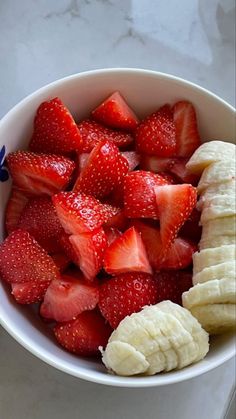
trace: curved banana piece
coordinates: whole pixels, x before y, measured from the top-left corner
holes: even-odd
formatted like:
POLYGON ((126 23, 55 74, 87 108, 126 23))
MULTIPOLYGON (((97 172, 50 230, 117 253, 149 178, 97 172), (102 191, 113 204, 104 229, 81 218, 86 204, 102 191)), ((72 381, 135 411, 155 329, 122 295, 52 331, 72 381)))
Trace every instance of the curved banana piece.
POLYGON ((236 216, 234 215, 232 216, 225 217, 213 219, 203 223, 202 236, 202 238, 206 238, 213 237, 221 235, 224 235, 235 236, 236 232, 236 216))
POLYGON ((213 265, 220 264, 224 262, 231 261, 235 261, 236 257, 236 249, 235 244, 231 244, 233 245, 223 245, 219 247, 202 250, 193 254, 193 276, 197 275, 200 272, 205 268, 210 267, 213 265))
POLYGON ((236 262, 234 261, 229 261, 218 264, 210 266, 205 268, 201 271, 195 275, 193 275, 192 282, 193 280, 193 285, 195 285, 199 283, 203 283, 216 279, 220 280, 221 279, 234 279, 235 281, 236 271, 236 262))
POLYGON ((201 174, 203 170, 207 167, 212 163, 222 159, 222 156, 226 160, 230 158, 233 155, 235 155, 235 144, 215 140, 217 141, 212 141, 202 144, 194 153, 186 165, 187 169, 192 173, 201 174))
POLYGON ((190 310, 192 314, 199 322, 202 326, 210 335, 219 334, 235 329, 236 321, 236 308, 235 304, 211 304, 208 305, 193 307, 190 310))
POLYGON ((236 304, 236 283, 235 279, 226 279, 224 278, 219 280, 217 279, 195 285, 186 292, 182 293, 182 298, 183 306, 188 309, 197 306, 203 306, 207 304, 227 304, 225 303, 236 304))
POLYGON ((236 184, 235 179, 222 183, 219 183, 211 185, 207 189, 203 191, 197 204, 197 210, 202 211, 204 204, 208 204, 206 203, 210 201, 216 196, 231 196, 235 195, 236 188, 236 184))
POLYGON ((141 352, 137 351, 134 347, 127 343, 119 341, 113 341, 107 345, 106 349, 103 353, 102 361, 108 369, 114 371, 119 375, 124 376, 135 375, 143 373, 148 369, 149 365, 145 357, 141 352))
MULTIPOLYGON (((218 196, 214 197, 211 201, 207 202, 203 207, 200 220, 200 225, 203 225, 209 221, 213 219, 228 217, 233 218, 233 217, 236 213, 236 208, 235 195, 229 195, 227 196, 218 196)), ((233 224, 232 227, 233 229, 233 224)))
POLYGON ((158 304, 158 309, 162 311, 167 313, 171 312, 180 322, 185 329, 192 335, 193 339, 196 344, 198 348, 198 355, 195 361, 202 359, 206 355, 209 350, 209 345, 207 333, 204 331, 198 321, 191 315, 190 311, 176 304, 171 303, 171 301, 163 301, 158 304))
POLYGON ((224 235, 220 236, 214 236, 209 238, 209 237, 205 239, 206 238, 201 238, 200 242, 199 243, 199 247, 200 251, 211 248, 217 248, 221 246, 228 245, 235 245, 235 237, 230 235, 224 235))
POLYGON ((217 161, 206 168, 203 173, 198 184, 197 189, 199 193, 200 193, 209 187, 215 184, 218 184, 225 183, 231 180, 235 179, 235 158, 232 156, 226 160, 217 161))
POLYGON ((195 318, 188 311, 177 305, 171 302, 167 302, 166 306, 161 303, 152 306, 144 307, 139 313, 135 313, 123 319, 110 337, 106 348, 103 354, 103 361, 108 369, 120 375, 133 375, 142 373, 148 375, 152 375, 158 372, 181 368, 199 360, 203 358, 208 351, 208 335, 202 328, 195 318), (179 313, 183 311, 182 315, 179 313))

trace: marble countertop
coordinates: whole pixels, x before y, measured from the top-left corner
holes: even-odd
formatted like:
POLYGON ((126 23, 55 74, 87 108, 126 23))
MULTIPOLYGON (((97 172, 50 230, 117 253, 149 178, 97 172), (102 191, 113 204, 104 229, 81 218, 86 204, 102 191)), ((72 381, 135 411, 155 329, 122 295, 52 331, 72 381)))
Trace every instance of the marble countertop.
MULTIPOLYGON (((21 99, 41 86, 61 77, 89 69, 109 67, 139 67, 171 73, 197 83, 211 90, 235 106, 235 17, 234 0, 168 0, 72 0, 1 0, 0 5, 0 26, 1 30, 0 47, 0 117, 21 99)), ((188 382, 160 388, 142 389, 125 389, 111 388, 82 381, 64 374, 43 363, 17 344, 4 330, 0 328, 0 419, 55 419, 94 419, 144 419, 222 419, 235 383, 235 360, 231 360, 215 370, 188 382)))

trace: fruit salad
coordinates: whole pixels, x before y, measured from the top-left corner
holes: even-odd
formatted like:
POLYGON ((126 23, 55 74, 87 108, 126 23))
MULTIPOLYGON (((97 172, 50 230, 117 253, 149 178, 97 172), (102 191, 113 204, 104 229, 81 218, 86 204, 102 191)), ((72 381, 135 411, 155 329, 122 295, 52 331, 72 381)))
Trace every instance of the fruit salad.
POLYGON ((0 279, 8 284, 13 298, 20 304, 38 305, 38 313, 45 326, 52 329, 55 339, 64 349, 77 355, 99 357, 110 372, 125 376, 141 374, 151 375, 185 367, 204 358, 209 349, 209 334, 221 333, 233 328, 235 321, 235 145, 219 141, 212 141, 201 145, 194 105, 185 100, 170 104, 164 104, 141 120, 117 90, 94 109, 88 109, 88 117, 84 120, 75 119, 60 98, 53 98, 39 105, 34 119, 32 136, 27 150, 20 150, 7 154, 7 166, 12 179, 12 188, 5 214, 6 239, 0 245, 0 279))

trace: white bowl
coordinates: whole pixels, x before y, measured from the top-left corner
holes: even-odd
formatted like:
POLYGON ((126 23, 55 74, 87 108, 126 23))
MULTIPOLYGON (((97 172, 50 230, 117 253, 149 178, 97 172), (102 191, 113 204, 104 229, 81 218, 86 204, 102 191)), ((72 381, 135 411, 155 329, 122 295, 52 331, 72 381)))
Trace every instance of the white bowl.
MULTIPOLYGON (((122 93, 138 115, 142 117, 157 109, 161 105, 167 102, 172 103, 180 99, 187 99, 192 101, 197 111, 201 135, 204 141, 215 139, 231 141, 235 138, 235 109, 217 96, 198 86, 170 75, 139 69, 106 69, 82 73, 59 80, 40 89, 16 105, 0 122, 0 150, 5 144, 7 153, 19 149, 26 147, 32 132, 32 124, 36 109, 42 101, 59 96, 68 107, 76 118, 85 118, 92 109, 114 90, 118 90, 122 93)), ((0 282, 0 321, 3 327, 24 347, 47 363, 63 371, 86 380, 109 385, 127 387, 145 387, 171 384, 192 378, 204 373, 218 366, 231 358, 235 353, 234 338, 232 334, 223 335, 212 339, 210 350, 205 359, 198 363, 181 370, 149 377, 138 377, 128 378, 109 375, 101 363, 72 355, 59 347, 52 338, 46 327, 39 318, 27 307, 23 307, 16 304, 11 297, 7 288, 0 282)), ((0 182, 0 243, 4 233, 4 211, 11 187, 10 181, 0 182)))

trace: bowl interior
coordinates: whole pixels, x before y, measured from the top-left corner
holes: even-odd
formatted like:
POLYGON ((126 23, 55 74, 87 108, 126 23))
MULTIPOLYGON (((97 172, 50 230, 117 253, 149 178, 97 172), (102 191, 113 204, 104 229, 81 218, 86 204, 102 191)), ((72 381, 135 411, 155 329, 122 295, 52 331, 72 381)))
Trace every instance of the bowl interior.
MULTIPOLYGON (((114 90, 119 90, 140 117, 147 115, 165 103, 173 103, 178 100, 185 99, 192 101, 197 112, 202 141, 217 139, 232 142, 235 137, 235 112, 232 107, 214 95, 201 88, 171 76, 144 70, 124 69, 113 69, 111 70, 101 70, 83 73, 60 80, 41 89, 25 99, 9 112, 0 122, 0 151, 4 144, 8 153, 14 150, 25 148, 29 141, 32 131, 33 119, 37 108, 42 101, 59 96, 68 107, 77 121, 89 115, 89 112, 114 90)), ((18 306, 11 298, 8 287, 0 283, 0 322, 16 340, 37 356, 52 365, 73 375, 92 381, 110 385, 139 387, 169 384, 191 378, 214 368, 233 356, 235 349, 233 334, 226 334, 212 339, 210 352, 204 360, 183 370, 147 377, 124 378, 109 375, 100 362, 83 358, 79 358, 64 351, 54 341, 50 332, 34 311, 28 307, 18 306)), ((6 182, 0 182, 0 243, 4 236, 4 210, 10 192, 11 184, 10 180, 6 182)))

